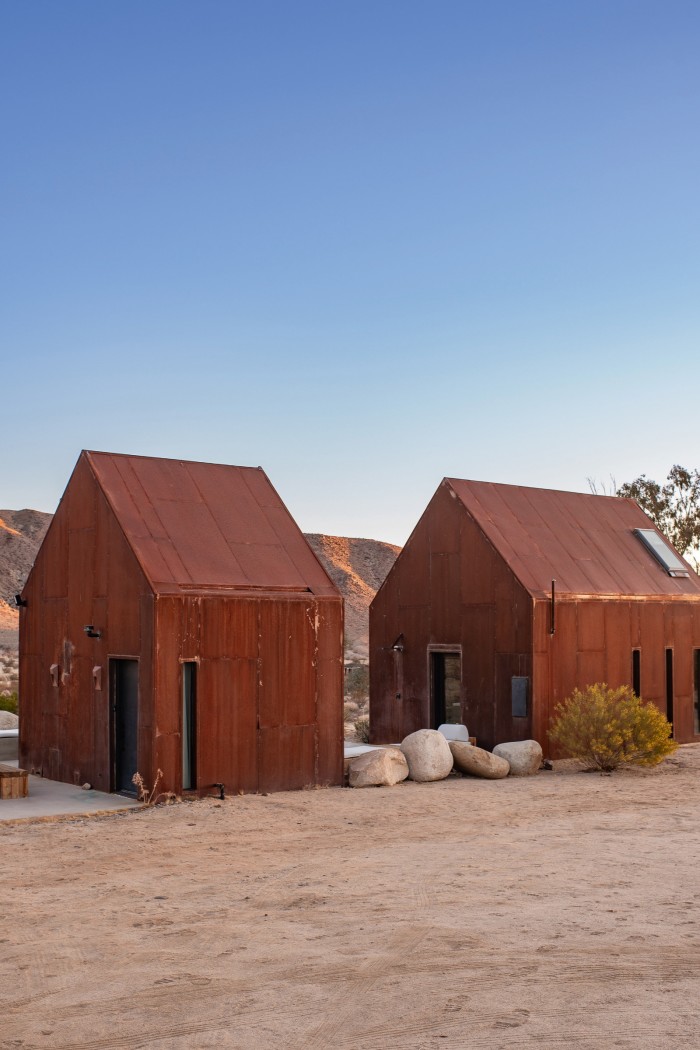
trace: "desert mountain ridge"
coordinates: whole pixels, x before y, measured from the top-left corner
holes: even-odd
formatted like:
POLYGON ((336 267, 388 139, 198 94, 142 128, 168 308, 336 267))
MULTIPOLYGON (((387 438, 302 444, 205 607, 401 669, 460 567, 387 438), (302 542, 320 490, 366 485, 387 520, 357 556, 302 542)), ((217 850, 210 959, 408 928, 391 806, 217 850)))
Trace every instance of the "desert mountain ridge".
MULTIPOLYGON (((368 606, 402 548, 391 544, 370 539, 342 537, 312 533, 304 535, 345 600, 346 645, 347 655, 366 660, 368 652, 368 606)), ((45 512, 25 509, 20 511, 0 510, 0 643, 12 648, 17 646, 18 613, 14 605, 14 596, 23 587, 53 515, 45 512)))

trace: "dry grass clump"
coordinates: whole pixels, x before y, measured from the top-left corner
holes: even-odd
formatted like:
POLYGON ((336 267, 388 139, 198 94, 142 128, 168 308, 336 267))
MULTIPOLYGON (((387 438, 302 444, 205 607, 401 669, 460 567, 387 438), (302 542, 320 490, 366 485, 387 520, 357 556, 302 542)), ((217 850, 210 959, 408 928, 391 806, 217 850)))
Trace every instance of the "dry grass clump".
POLYGON ((168 805, 174 803, 177 799, 175 793, 171 791, 157 793, 157 788, 159 783, 163 776, 162 770, 158 768, 156 777, 153 786, 149 791, 142 776, 139 772, 135 773, 132 778, 132 783, 136 786, 138 800, 147 806, 154 806, 158 804, 163 800, 164 804, 168 805))

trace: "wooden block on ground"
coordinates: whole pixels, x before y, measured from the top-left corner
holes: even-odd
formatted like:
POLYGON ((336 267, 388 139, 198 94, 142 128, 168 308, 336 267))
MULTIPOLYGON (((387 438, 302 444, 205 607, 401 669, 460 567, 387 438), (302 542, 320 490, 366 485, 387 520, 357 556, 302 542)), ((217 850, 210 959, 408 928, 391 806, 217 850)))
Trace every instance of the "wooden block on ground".
POLYGON ((0 800, 9 799, 23 798, 28 796, 28 775, 27 771, 0 763, 0 800))

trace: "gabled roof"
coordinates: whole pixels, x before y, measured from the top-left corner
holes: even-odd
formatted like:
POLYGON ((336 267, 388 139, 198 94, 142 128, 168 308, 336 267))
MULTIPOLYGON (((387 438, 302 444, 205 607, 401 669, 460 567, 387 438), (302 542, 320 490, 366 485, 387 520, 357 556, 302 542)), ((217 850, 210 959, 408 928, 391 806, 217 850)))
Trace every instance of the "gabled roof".
POLYGON ((537 598, 551 592, 551 581, 555 578, 557 592, 581 595, 684 596, 700 597, 700 578, 691 568, 689 577, 671 577, 632 531, 637 528, 658 530, 634 500, 622 498, 447 478, 445 482, 468 511, 526 589, 537 598))
POLYGON ((83 453, 155 593, 194 593, 201 591, 273 590, 308 591, 318 595, 337 595, 336 589, 262 469, 89 451, 83 453))

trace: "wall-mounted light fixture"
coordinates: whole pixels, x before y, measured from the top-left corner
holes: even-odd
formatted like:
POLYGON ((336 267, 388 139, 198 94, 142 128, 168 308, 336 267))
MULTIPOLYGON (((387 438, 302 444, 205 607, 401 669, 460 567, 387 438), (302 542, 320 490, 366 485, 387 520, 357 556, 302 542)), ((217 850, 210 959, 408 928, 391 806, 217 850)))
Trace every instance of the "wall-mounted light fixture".
POLYGON ((83 629, 86 635, 91 638, 101 638, 102 633, 100 630, 96 630, 93 625, 85 625, 83 629))
POLYGON ((14 599, 17 608, 26 607, 28 602, 22 598, 20 594, 16 594, 14 599))

